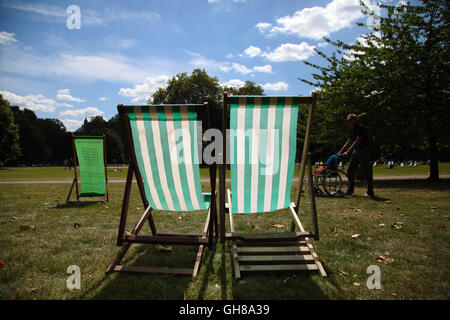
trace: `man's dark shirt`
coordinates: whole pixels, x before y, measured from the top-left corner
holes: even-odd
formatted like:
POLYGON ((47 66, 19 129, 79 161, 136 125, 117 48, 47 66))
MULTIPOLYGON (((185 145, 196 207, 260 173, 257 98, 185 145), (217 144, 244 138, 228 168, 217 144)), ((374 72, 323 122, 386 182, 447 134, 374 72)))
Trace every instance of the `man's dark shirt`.
POLYGON ((369 139, 367 131, 364 126, 358 123, 355 126, 350 129, 349 138, 354 141, 355 141, 357 136, 361 136, 361 140, 359 145, 356 147, 356 151, 363 148, 371 146, 370 145, 369 139))

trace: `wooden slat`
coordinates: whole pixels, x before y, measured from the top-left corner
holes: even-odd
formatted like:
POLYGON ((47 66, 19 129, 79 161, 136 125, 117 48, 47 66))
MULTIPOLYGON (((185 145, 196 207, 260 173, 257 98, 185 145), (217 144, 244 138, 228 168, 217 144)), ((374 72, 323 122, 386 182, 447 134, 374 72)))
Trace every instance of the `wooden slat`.
POLYGON ((184 233, 174 233, 162 232, 158 232, 154 235, 160 236, 164 236, 168 237, 172 236, 187 237, 202 237, 202 233, 188 233, 190 234, 184 233))
POLYGON ((187 269, 177 268, 179 269, 171 268, 162 268, 146 267, 124 266, 118 265, 114 267, 114 271, 123 272, 143 273, 156 274, 175 274, 186 275, 190 275, 194 274, 192 269, 187 269))
POLYGON ((235 232, 230 234, 233 239, 241 239, 247 241, 265 241, 269 240, 282 241, 286 241, 293 240, 310 236, 310 232, 287 232, 267 233, 237 233, 235 232))
POLYGON ((208 238, 201 238, 181 236, 144 236, 126 235, 122 238, 124 242, 140 243, 155 244, 162 244, 185 245, 195 245, 208 244, 208 238))
POLYGON ((314 259, 313 259, 312 255, 294 255, 249 255, 239 256, 239 262, 243 264, 270 264, 291 263, 314 263, 314 259))
POLYGON ((234 266, 235 276, 236 279, 240 279, 241 278, 239 262, 239 256, 238 258, 237 248, 236 244, 233 243, 233 262, 234 266))
POLYGON ((240 265, 240 271, 243 272, 250 272, 255 271, 253 272, 270 271, 309 271, 318 270, 318 269, 317 265, 313 264, 295 264, 293 265, 240 265))
POLYGON ((302 246, 306 245, 304 241, 252 241, 254 242, 248 241, 243 241, 238 239, 234 241, 238 247, 246 247, 271 246, 275 246, 279 247, 286 246, 297 246, 302 245, 302 246))
POLYGON ((237 253, 242 255, 243 254, 247 255, 258 254, 262 254, 266 253, 273 254, 285 254, 294 253, 303 254, 308 253, 310 252, 307 246, 282 246, 274 247, 258 246, 250 247, 244 246, 246 247, 242 246, 241 247, 237 247, 237 253))

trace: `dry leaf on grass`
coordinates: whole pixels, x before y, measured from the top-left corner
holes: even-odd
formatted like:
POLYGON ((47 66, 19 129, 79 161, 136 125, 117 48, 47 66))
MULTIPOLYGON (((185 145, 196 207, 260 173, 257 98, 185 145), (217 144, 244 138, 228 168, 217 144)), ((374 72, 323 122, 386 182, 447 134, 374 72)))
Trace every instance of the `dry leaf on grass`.
POLYGON ((0 260, 0 269, 5 268, 6 267, 6 263, 4 261, 0 260))
POLYGON ((378 262, 383 263, 391 263, 395 260, 392 258, 388 258, 385 256, 381 255, 376 258, 377 263, 378 262))
POLYGON ((362 210, 357 208, 353 208, 352 211, 355 212, 362 212, 362 210))
POLYGON ((400 225, 404 223, 402 222, 394 222, 391 226, 392 229, 397 230, 403 227, 400 225))
POLYGON ((247 283, 245 280, 241 280, 237 283, 240 285, 243 285, 247 283))
POLYGON ((271 226, 276 228, 281 229, 285 228, 285 225, 281 224, 268 223, 271 225, 271 226))
POLYGON ((360 285, 360 283, 356 282, 354 282, 353 285, 359 287, 360 285))
POLYGON ((75 223, 74 226, 75 229, 77 229, 81 227, 81 224, 77 223, 75 223))
POLYGON ((329 232, 336 233, 337 233, 339 229, 339 228, 340 227, 337 226, 333 227, 329 229, 331 231, 329 232))
POLYGON ((355 238, 353 239, 359 238, 360 234, 354 234, 350 236, 352 237, 350 238, 355 238))
POLYGON ((393 203, 389 200, 385 201, 385 203, 389 204, 393 203))
POLYGON ((348 272, 342 271, 344 270, 339 270, 339 272, 343 275, 348 275, 348 272))
POLYGON ((19 225, 19 229, 22 230, 26 230, 30 229, 34 231, 35 230, 35 226, 25 225, 19 225))
POLYGON ((157 250, 161 252, 170 252, 172 251, 172 247, 170 246, 156 245, 157 250))

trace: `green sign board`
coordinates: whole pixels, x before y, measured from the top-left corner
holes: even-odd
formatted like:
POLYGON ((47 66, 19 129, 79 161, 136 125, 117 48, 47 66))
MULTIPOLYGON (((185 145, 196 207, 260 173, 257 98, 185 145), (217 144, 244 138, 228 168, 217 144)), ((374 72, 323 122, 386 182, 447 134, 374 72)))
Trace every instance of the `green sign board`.
POLYGON ((75 146, 80 170, 81 182, 81 191, 80 196, 85 196, 104 195, 106 192, 106 181, 105 174, 104 153, 103 138, 80 138, 74 137, 75 146))

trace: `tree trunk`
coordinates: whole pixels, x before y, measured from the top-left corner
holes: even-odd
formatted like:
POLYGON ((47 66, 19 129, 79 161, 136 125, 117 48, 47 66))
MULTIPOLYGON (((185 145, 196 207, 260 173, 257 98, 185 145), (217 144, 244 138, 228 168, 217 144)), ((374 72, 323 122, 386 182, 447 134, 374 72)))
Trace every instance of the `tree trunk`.
POLYGON ((438 181, 439 179, 438 157, 438 152, 437 145, 433 130, 430 126, 428 129, 428 139, 429 145, 430 159, 430 175, 428 179, 428 180, 433 181, 438 181))

